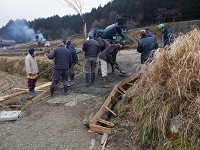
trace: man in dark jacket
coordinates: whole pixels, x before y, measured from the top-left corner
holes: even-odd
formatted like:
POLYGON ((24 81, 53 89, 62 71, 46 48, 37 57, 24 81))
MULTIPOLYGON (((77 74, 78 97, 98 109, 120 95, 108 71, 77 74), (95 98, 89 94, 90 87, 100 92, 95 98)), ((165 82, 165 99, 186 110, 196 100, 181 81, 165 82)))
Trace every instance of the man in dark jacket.
POLYGON ((163 25, 165 24, 160 24, 157 26, 159 31, 163 34, 163 43, 164 41, 163 47, 165 50, 169 50, 170 49, 170 45, 174 42, 174 37, 170 29, 168 29, 163 25))
POLYGON ((52 52, 47 55, 48 58, 51 59, 55 59, 55 62, 54 73, 51 85, 50 90, 51 95, 53 96, 54 92, 54 90, 56 86, 59 82, 60 81, 60 77, 62 76, 62 80, 64 88, 64 92, 67 93, 67 89, 68 75, 69 68, 71 67, 72 61, 72 56, 70 51, 66 49, 64 45, 63 44, 59 44, 52 52))
POLYGON ((123 45, 119 43, 120 44, 115 44, 110 46, 103 51, 100 55, 99 57, 101 65, 101 70, 103 81, 104 84, 101 86, 106 88, 110 86, 107 85, 107 78, 108 68, 108 64, 109 64, 113 67, 111 68, 115 67, 119 68, 118 64, 116 62, 116 57, 119 50, 122 49, 123 45))
POLYGON ((86 82, 85 86, 90 86, 90 76, 91 78, 91 85, 94 84, 95 78, 95 71, 97 59, 97 56, 100 51, 99 44, 96 40, 94 40, 92 36, 88 38, 90 39, 83 43, 83 48, 82 48, 85 53, 86 62, 85 66, 86 76, 86 82))
POLYGON ((153 50, 158 48, 154 38, 153 37, 149 37, 146 35, 146 31, 144 30, 140 30, 140 33, 141 39, 138 43, 137 51, 140 53, 141 53, 141 62, 142 64, 146 61, 148 60, 150 52, 153 50))
POLYGON ((99 44, 100 50, 101 52, 105 49, 109 47, 111 45, 106 39, 98 38, 97 40, 99 44))
MULTIPOLYGON (((63 43, 67 49, 71 52, 72 56, 72 62, 71 66, 69 70, 70 83, 73 84, 74 76, 74 67, 75 65, 78 61, 78 59, 74 46, 68 38, 64 38, 63 41, 63 43)), ((67 85, 70 86, 70 84, 67 85)))

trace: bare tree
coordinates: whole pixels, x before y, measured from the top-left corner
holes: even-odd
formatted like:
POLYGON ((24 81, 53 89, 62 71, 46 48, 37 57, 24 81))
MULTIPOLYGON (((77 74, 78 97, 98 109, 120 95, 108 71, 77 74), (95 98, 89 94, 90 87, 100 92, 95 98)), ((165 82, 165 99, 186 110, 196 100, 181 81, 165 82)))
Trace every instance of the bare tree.
POLYGON ((72 9, 81 16, 84 26, 84 34, 85 40, 87 38, 86 35, 87 37, 86 28, 86 23, 83 16, 82 10, 84 3, 84 1, 82 0, 63 0, 66 2, 67 6, 71 8, 72 9))

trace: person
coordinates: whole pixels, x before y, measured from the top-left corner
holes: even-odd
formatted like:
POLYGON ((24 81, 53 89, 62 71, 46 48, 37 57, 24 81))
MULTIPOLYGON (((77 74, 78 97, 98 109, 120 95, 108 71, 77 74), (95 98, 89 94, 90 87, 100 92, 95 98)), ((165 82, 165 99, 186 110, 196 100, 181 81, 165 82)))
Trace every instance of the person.
POLYGON ((74 77, 75 73, 74 75, 74 67, 77 62, 78 64, 78 59, 76 51, 73 44, 72 44, 70 40, 66 37, 66 38, 63 39, 63 43, 67 49, 71 52, 72 56, 72 62, 71 66, 69 70, 70 84, 68 84, 68 86, 73 85, 74 77))
POLYGON ((138 43, 137 51, 140 53, 141 53, 141 63, 143 64, 147 61, 152 50, 157 49, 158 47, 156 43, 154 38, 152 37, 148 37, 145 30, 140 30, 140 36, 141 38, 138 43))
POLYGON ((50 88, 50 93, 52 97, 54 95, 54 91, 56 86, 59 82, 60 81, 60 77, 62 77, 62 80, 64 88, 64 93, 67 94, 67 88, 68 76, 68 72, 71 66, 72 62, 72 56, 70 51, 68 50, 67 49, 64 44, 60 43, 62 44, 58 44, 56 48, 48 54, 47 55, 48 58, 51 59, 55 59, 54 64, 55 64, 53 78, 52 77, 52 82, 50 88))
POLYGON ((99 37, 97 40, 99 44, 100 50, 101 52, 105 49, 109 47, 111 44, 105 39, 103 39, 99 37))
POLYGON ((157 27, 159 31, 163 34, 163 43, 164 41, 163 47, 165 50, 169 50, 170 49, 170 45, 174 42, 174 37, 170 29, 167 29, 164 24, 159 24, 157 27))
POLYGON ((85 53, 86 62, 85 66, 85 70, 86 80, 85 86, 88 87, 91 85, 93 85, 95 80, 95 71, 97 59, 98 53, 100 52, 99 43, 95 40, 94 39, 91 35, 88 40, 83 43, 83 47, 82 48, 85 53))
MULTIPOLYGON (((100 50, 102 52, 111 45, 110 42, 109 43, 106 39, 102 39, 100 36, 97 40, 99 44, 100 50)), ((100 61, 98 58, 97 67, 97 71, 98 75, 101 75, 101 66, 100 61)), ((108 66, 108 70, 111 70, 111 68, 109 64, 108 66)))
MULTIPOLYGON (((103 85, 101 86, 105 88, 110 87, 107 85, 108 77, 107 79, 108 69, 108 64, 109 64, 113 67, 111 68, 117 67, 115 68, 119 68, 118 64, 116 62, 116 57, 119 50, 123 48, 123 44, 121 43, 117 43, 119 44, 115 44, 111 45, 102 52, 101 53, 99 57, 101 65, 101 70, 103 81, 103 85)), ((114 69, 113 72, 114 74, 114 69)))
POLYGON ((34 95, 32 94, 36 94, 35 90, 35 86, 37 81, 37 76, 38 72, 39 72, 37 63, 34 53, 35 49, 34 48, 30 48, 28 51, 28 55, 25 58, 25 66, 28 82, 29 94, 34 95))
POLYGON ((148 27, 146 27, 145 30, 148 37, 153 37, 151 32, 150 31, 148 27))

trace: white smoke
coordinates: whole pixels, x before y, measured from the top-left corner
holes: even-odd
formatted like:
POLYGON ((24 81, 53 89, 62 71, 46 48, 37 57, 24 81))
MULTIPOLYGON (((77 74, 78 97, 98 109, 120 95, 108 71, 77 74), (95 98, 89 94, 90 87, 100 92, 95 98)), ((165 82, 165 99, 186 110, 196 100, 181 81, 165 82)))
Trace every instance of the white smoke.
MULTIPOLYGON (((7 29, 6 35, 7 34, 18 43, 32 42, 32 41, 36 40, 35 38, 36 34, 34 30, 31 28, 29 26, 28 22, 24 19, 22 20, 18 20, 11 22, 10 23, 7 29)), ((41 34, 43 33, 39 33, 39 35, 40 39, 44 39, 43 35, 41 34)))
POLYGON ((38 30, 36 36, 38 36, 38 41, 44 41, 42 42, 46 41, 46 40, 41 32, 38 30))

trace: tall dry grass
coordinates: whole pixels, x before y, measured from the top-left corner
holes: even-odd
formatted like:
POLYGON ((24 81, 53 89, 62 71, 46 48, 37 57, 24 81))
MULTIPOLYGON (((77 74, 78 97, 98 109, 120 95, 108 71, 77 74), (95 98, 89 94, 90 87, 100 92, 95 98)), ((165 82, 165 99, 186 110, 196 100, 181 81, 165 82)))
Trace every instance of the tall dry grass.
POLYGON ((194 149, 199 148, 200 144, 200 71, 200 30, 195 28, 195 29, 185 35, 181 35, 177 38, 172 46, 170 51, 164 51, 163 49, 157 50, 154 60, 149 64, 147 66, 140 80, 130 91, 133 97, 133 99, 129 114, 129 121, 133 121, 136 122, 137 126, 134 130, 138 130, 138 138, 143 141, 147 140, 158 141, 157 145, 160 149, 169 148, 169 142, 166 142, 168 136, 169 126, 171 118, 180 115, 184 121, 184 130, 176 137, 180 139, 180 142, 176 143, 177 149, 194 149), (164 140, 166 143, 162 143, 164 140))

